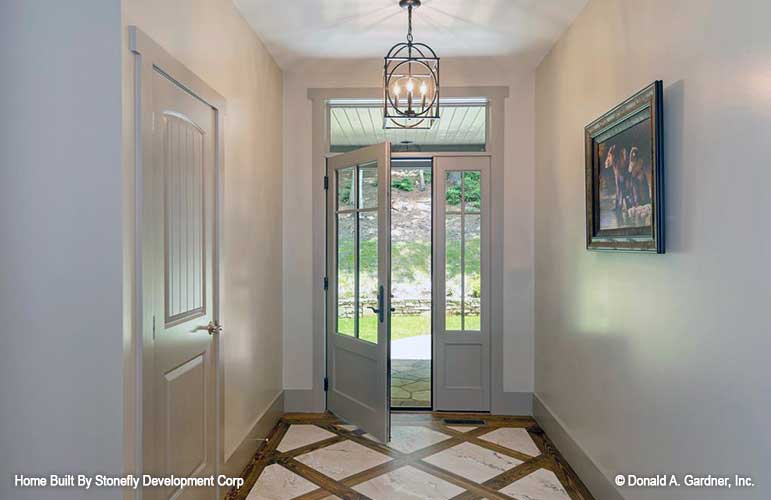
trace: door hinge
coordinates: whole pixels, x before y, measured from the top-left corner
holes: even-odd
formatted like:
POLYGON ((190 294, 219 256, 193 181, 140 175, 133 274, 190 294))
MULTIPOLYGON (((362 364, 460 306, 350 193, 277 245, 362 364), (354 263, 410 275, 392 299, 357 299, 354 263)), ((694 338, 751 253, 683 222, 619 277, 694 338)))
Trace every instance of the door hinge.
POLYGON ((157 317, 153 316, 152 323, 152 337, 153 341, 155 340, 156 336, 156 318, 157 317))
POLYGON ((325 393, 326 392, 328 391, 328 379, 326 376, 323 383, 325 393))
POLYGON ((326 175, 324 177, 324 182, 323 187, 324 185, 324 190, 328 190, 329 188, 329 177, 330 176, 326 175))
POLYGON ((324 290, 328 290, 328 284, 329 286, 328 277, 324 277, 323 280, 323 288, 324 290))

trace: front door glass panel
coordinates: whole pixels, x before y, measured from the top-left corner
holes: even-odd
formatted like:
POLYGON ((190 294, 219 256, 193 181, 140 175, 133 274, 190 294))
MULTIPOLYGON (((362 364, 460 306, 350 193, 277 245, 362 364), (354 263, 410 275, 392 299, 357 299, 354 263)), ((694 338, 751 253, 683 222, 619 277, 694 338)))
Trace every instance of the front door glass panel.
POLYGON ((379 317, 376 311, 380 308, 379 285, 379 255, 378 170, 376 161, 340 169, 336 173, 337 204, 336 208, 337 226, 336 270, 337 282, 337 295, 336 312, 337 324, 336 333, 377 344, 379 317))

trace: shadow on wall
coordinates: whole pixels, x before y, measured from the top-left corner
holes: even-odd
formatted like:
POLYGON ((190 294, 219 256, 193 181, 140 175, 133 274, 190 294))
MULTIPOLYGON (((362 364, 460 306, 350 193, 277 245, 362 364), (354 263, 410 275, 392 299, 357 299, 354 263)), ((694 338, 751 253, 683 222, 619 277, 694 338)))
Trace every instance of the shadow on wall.
POLYGON ((685 199, 683 137, 684 123, 684 80, 679 80, 664 88, 664 182, 666 225, 665 223, 667 253, 686 253, 685 242, 694 240, 684 236, 687 226, 682 222, 687 219, 684 213, 685 199))

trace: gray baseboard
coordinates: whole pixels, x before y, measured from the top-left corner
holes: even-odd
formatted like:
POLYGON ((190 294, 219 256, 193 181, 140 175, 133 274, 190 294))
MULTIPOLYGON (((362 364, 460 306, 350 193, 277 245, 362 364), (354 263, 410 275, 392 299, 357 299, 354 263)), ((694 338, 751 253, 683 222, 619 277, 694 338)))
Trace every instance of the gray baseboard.
POLYGON ((530 392, 505 392, 495 395, 491 411, 492 414, 497 415, 529 416, 533 415, 533 394, 530 392))
POLYGON ((314 403, 314 390, 303 390, 293 389, 284 391, 284 412, 293 412, 310 413, 323 412, 324 408, 317 408, 314 403))
POLYGON ((270 405, 257 420, 237 449, 226 460, 222 468, 222 474, 234 477, 240 476, 243 470, 253 457, 266 436, 274 427, 283 414, 284 408, 284 392, 278 394, 270 405))
POLYGON ((601 470, 596 463, 574 439, 567 430, 562 422, 538 396, 533 394, 533 415, 538 424, 546 433, 595 498, 597 500, 625 500, 612 481, 601 470))

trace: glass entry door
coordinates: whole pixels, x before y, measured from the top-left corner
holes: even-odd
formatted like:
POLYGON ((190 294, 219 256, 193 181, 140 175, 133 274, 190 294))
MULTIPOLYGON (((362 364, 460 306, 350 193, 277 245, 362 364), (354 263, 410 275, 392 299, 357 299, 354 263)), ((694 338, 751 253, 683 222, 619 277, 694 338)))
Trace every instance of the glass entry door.
POLYGON ((434 212, 434 410, 490 411, 489 243, 489 181, 490 157, 437 157, 435 161, 434 180, 435 197, 434 212))
POLYGON ((328 407, 333 413, 365 430, 383 442, 388 442, 390 429, 388 361, 390 313, 389 246, 390 211, 390 145, 386 143, 363 148, 331 158, 327 161, 329 177, 327 227, 327 261, 328 276, 327 315, 328 407))

